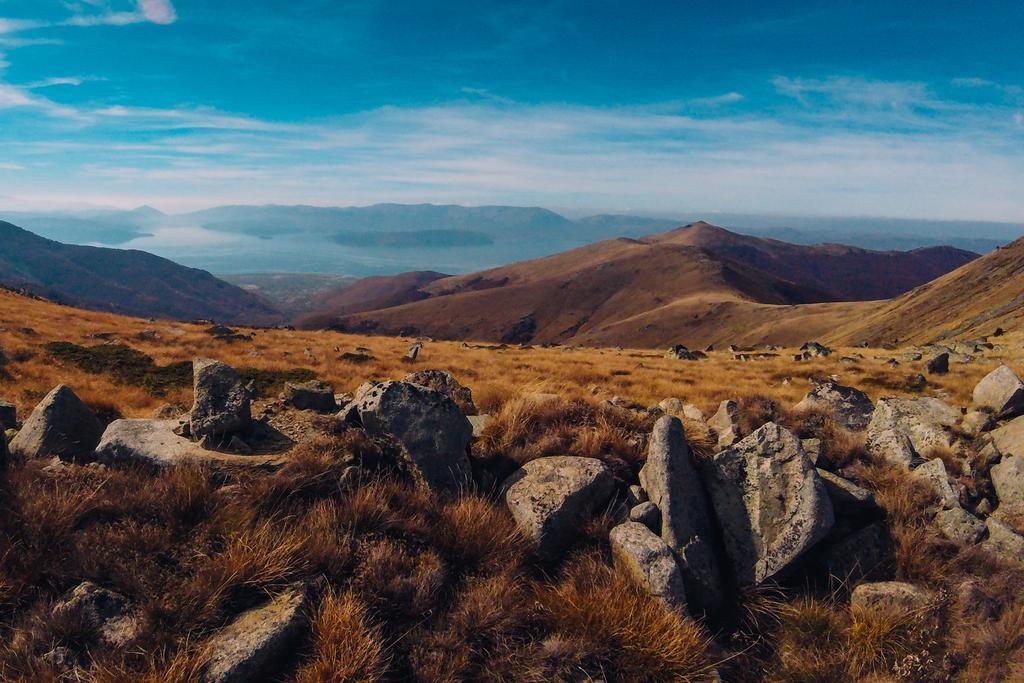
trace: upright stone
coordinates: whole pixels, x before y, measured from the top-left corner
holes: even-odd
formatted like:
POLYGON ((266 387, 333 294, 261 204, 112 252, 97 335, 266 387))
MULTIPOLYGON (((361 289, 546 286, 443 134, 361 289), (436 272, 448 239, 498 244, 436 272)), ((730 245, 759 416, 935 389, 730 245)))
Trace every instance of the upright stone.
POLYGON ((739 421, 739 405, 733 400, 723 400, 717 411, 708 421, 708 426, 715 431, 718 437, 718 449, 728 448, 742 437, 739 421))
POLYGON ((716 455, 702 471, 721 530, 725 547, 738 583, 742 585, 756 585, 782 574, 806 551, 827 535, 835 521, 833 508, 820 478, 795 435, 774 423, 767 423, 732 447, 716 455))
POLYGON ((59 385, 43 398, 33 411, 9 446, 10 452, 24 458, 57 456, 63 459, 73 459, 86 456, 92 453, 99 441, 104 428, 91 411, 67 385, 59 385))
POLYGON ((1001 365, 983 378, 976 386, 973 392, 973 403, 975 407, 989 410, 995 414, 997 418, 1002 419, 1016 416, 1024 412, 1024 384, 1012 369, 1005 365, 1001 365))
POLYGON ((238 373, 231 367, 220 361, 196 357, 193 362, 194 404, 191 411, 189 425, 192 438, 197 439, 207 436, 224 436, 243 430, 251 424, 251 398, 238 373))
POLYGON ((693 460, 680 419, 670 416, 663 416, 656 422, 651 435, 646 462, 640 472, 640 481, 649 498, 658 508, 662 514, 661 535, 663 540, 679 557, 689 601, 695 608, 711 612, 721 607, 724 601, 720 567, 715 552, 715 538, 709 503, 698 471, 693 460))
POLYGON ((664 541, 642 524, 635 522, 627 522, 612 529, 609 536, 612 552, 617 561, 624 567, 634 580, 645 592, 658 600, 670 609, 685 613, 687 609, 687 594, 684 583, 684 578, 673 552, 664 541))

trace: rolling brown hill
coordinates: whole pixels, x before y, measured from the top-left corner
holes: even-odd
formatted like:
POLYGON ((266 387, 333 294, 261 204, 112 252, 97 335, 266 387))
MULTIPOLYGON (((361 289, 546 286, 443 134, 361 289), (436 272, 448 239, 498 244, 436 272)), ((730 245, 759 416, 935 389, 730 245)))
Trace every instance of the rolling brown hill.
POLYGON ((1024 238, 1021 238, 935 280, 880 305, 874 305, 836 329, 829 337, 838 342, 884 344, 920 343, 943 339, 988 335, 999 327, 1009 330, 1019 330, 1024 322, 1024 238))
MULTIPOLYGON (((969 252, 944 248, 899 252, 875 252, 838 245, 802 246, 738 235, 705 223, 697 223, 663 234, 637 239, 608 240, 548 257, 470 274, 442 278, 403 293, 405 303, 374 309, 335 311, 329 309, 302 322, 308 326, 330 326, 343 330, 383 334, 414 333, 449 339, 473 339, 512 342, 558 342, 590 345, 662 346, 679 342, 697 347, 710 343, 794 343, 831 334, 839 325, 878 305, 828 302, 861 300, 894 290, 900 292, 977 257, 969 252)), ((371 293, 389 281, 383 277, 372 283, 371 293)))
POLYGON ((127 315, 181 319, 212 319, 223 323, 274 324, 282 321, 282 315, 272 306, 256 295, 218 279, 206 271, 185 267, 163 258, 141 251, 70 245, 46 239, 8 223, 0 221, 0 284, 25 290, 55 301, 79 307, 127 315))

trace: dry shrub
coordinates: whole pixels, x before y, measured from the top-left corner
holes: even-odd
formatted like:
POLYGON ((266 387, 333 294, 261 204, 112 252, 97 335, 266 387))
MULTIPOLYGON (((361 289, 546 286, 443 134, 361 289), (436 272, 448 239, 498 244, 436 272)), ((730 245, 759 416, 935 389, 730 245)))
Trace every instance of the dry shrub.
POLYGON ((528 543, 516 526, 507 511, 480 497, 469 495, 441 504, 429 529, 429 537, 434 547, 460 572, 487 575, 515 568, 528 552, 528 543))
POLYGON ((428 548, 417 550, 408 548, 391 539, 367 540, 359 546, 358 561, 351 585, 377 614, 384 616, 390 626, 405 626, 422 618, 437 606, 438 595, 446 585, 448 574, 444 561, 436 552, 428 548))
POLYGON ((372 623, 365 605, 353 593, 332 591, 324 596, 313 620, 313 657, 302 665, 295 674, 295 683, 327 683, 335 681, 358 682, 368 682, 381 680, 387 672, 388 660, 384 637, 379 627, 372 623))

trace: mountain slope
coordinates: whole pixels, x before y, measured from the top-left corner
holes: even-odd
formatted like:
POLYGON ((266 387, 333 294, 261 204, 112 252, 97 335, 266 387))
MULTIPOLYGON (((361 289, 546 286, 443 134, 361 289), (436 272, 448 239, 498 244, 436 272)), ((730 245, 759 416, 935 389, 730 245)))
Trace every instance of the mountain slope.
POLYGON ((281 314, 257 296, 216 278, 204 271, 185 267, 145 252, 70 245, 46 239, 6 222, 0 222, 0 284, 21 288, 60 302, 81 307, 129 315, 190 319, 207 318, 229 323, 273 324, 281 320, 281 314))
MULTIPOLYGON (((441 338, 478 339, 512 342, 562 342, 592 345, 659 346, 678 342, 694 346, 709 343, 792 343, 831 333, 837 326, 877 305, 824 303, 879 298, 905 290, 977 256, 971 253, 944 249, 909 252, 875 252, 837 245, 801 246, 739 235, 705 223, 696 223, 664 234, 635 239, 608 240, 551 256, 471 274, 442 278, 410 290, 406 275, 401 302, 373 309, 366 301, 361 310, 325 307, 323 311, 300 321, 305 326, 387 334, 414 332, 441 338)), ((374 291, 386 285, 386 278, 373 282, 374 291)), ((349 303, 359 295, 348 290, 349 303)))
POLYGON ((948 338, 991 334, 998 326, 1008 330, 1020 329, 1024 323, 1024 237, 937 279, 872 309, 865 316, 852 319, 833 333, 835 341, 882 343, 918 343, 948 338))

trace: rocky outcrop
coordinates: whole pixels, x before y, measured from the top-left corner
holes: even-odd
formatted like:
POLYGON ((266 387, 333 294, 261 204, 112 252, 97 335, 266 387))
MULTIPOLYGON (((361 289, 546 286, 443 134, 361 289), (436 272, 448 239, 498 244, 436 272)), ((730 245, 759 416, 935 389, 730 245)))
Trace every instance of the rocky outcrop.
POLYGON ((716 455, 702 470, 721 531, 725 549, 739 585, 760 584, 785 572, 805 552, 826 536, 834 523, 834 511, 823 484, 796 436, 774 423, 767 423, 732 447, 716 455))
POLYGON ((245 612, 214 636, 206 647, 207 662, 200 679, 204 683, 240 683, 263 679, 280 667, 291 653, 291 647, 308 623, 306 590, 299 587, 281 593, 262 606, 245 612))
POLYGON ((844 386, 832 381, 817 382, 793 410, 799 411, 820 410, 833 415, 834 420, 837 425, 850 431, 864 431, 870 422, 874 407, 869 397, 864 393, 854 388, 844 386))
POLYGON ((671 416, 662 416, 655 424, 650 439, 646 462, 639 474, 641 484, 651 501, 661 512, 661 537, 679 558, 688 596, 692 605, 701 610, 712 611, 721 607, 724 602, 721 571, 715 549, 716 538, 708 500, 701 477, 693 460, 680 420, 671 416))
POLYGON ((439 370, 423 370, 407 375, 403 381, 423 386, 438 391, 452 399, 467 416, 476 415, 478 411, 473 399, 471 390, 458 382, 452 374, 439 370))
POLYGON ((287 382, 281 396, 284 403, 298 410, 310 410, 321 413, 328 413, 336 411, 338 407, 333 387, 326 383, 316 379, 301 383, 287 382))
POLYGON ((868 451, 875 456, 899 465, 909 466, 935 449, 949 448, 954 442, 952 429, 960 422, 960 412, 938 399, 929 397, 915 398, 895 398, 889 397, 878 400, 868 428, 866 443, 868 451))
POLYGON ((557 559, 572 542, 575 534, 583 523, 590 519, 594 512, 606 504, 614 488, 614 480, 610 469, 598 459, 569 456, 551 456, 530 461, 510 476, 503 484, 503 498, 520 530, 535 543, 539 556, 547 560, 557 559))
POLYGON ((63 459, 76 459, 90 456, 97 444, 104 429, 92 412, 67 385, 59 385, 47 394, 34 409, 16 436, 9 444, 9 449, 12 454, 25 458, 57 456, 63 459))
POLYGON ((189 431, 193 439, 200 439, 204 437, 223 437, 244 430, 251 422, 251 398, 240 377, 235 370, 223 362, 197 357, 193 362, 193 376, 194 404, 191 410, 189 420, 189 431))
POLYGON ((612 528, 609 538, 613 556, 627 571, 633 579, 645 592, 658 600, 670 609, 685 613, 687 609, 687 597, 683 576, 674 554, 664 541, 643 525, 635 522, 628 522, 612 528))
POLYGON ((740 439, 742 435, 739 419, 739 406, 734 400, 724 400, 720 405, 715 414, 708 420, 707 424, 716 433, 718 440, 717 444, 719 449, 727 448, 740 439))
POLYGON ((973 403, 975 407, 991 411, 998 419, 1005 419, 1019 415, 1024 412, 1024 383, 1007 365, 1002 365, 984 377, 976 386, 973 392, 973 403))
POLYGON ((365 385, 358 390, 354 402, 363 428, 372 435, 389 436, 400 446, 404 467, 417 482, 437 491, 453 493, 465 487, 471 480, 471 474, 468 449, 472 436, 472 426, 452 399, 440 392, 409 382, 389 381, 381 384, 365 385))

